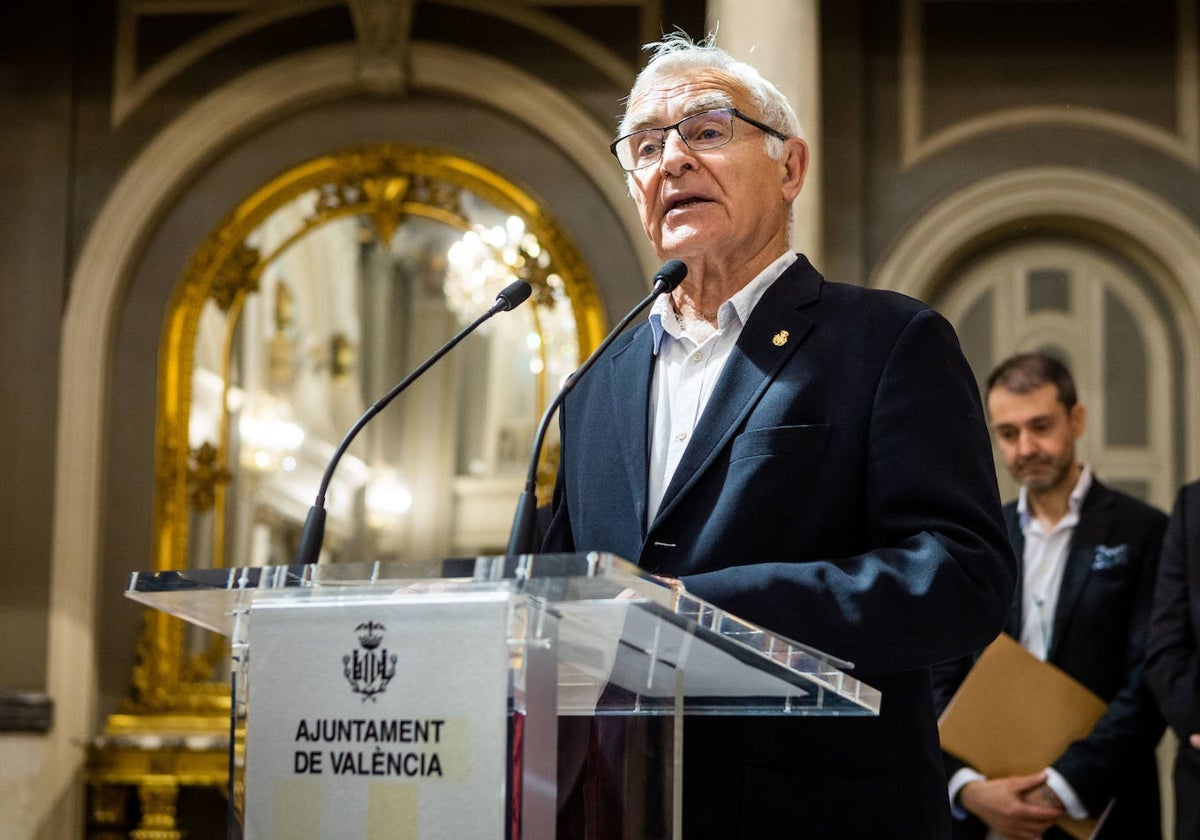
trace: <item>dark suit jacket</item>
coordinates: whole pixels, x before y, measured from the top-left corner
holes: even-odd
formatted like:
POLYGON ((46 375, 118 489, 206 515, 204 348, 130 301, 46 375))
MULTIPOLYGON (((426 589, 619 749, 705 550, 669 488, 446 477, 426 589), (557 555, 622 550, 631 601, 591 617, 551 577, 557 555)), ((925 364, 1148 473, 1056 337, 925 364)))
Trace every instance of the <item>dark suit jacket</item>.
MULTIPOLYGON (((1073 676, 1109 705, 1087 738, 1074 742, 1052 765, 1069 782, 1091 814, 1098 816, 1113 797, 1117 801, 1099 833, 1101 838, 1152 840, 1161 836, 1157 768, 1154 751, 1165 727, 1145 678, 1143 664, 1149 609, 1159 551, 1166 520, 1165 514, 1094 479, 1084 501, 1068 552, 1046 660, 1073 676)), ((968 659, 936 670, 938 708, 942 710, 971 665, 968 659)), ((1024 539, 1014 501, 1004 507, 1005 520, 1016 557, 1023 557, 1024 539)), ((1022 620, 1022 574, 1004 632, 1019 639, 1022 620)), ((956 825, 956 838, 984 837, 985 826, 973 817, 956 825)), ((948 776, 963 765, 947 756, 948 776)), ((1056 828, 1046 837, 1068 837, 1056 828)))
POLYGON ((856 663, 854 674, 883 691, 879 718, 807 719, 689 718, 685 728, 684 816, 686 838, 812 837, 940 838, 948 835, 949 811, 939 759, 929 667, 986 644, 999 631, 1011 602, 1016 565, 1003 531, 993 463, 976 383, 947 321, 920 303, 898 294, 827 282, 802 257, 763 295, 744 328, 653 521, 646 524, 649 392, 654 361, 648 325, 624 334, 567 399, 561 416, 562 457, 547 551, 609 550, 657 574, 679 576, 689 591, 748 620, 856 663))
POLYGON ((1200 732, 1200 652, 1197 641, 1200 637, 1200 481, 1185 486, 1179 492, 1164 539, 1148 634, 1146 674, 1151 687, 1169 724, 1181 740, 1174 776, 1176 812, 1176 837, 1182 840, 1200 837, 1200 752, 1188 743, 1189 735, 1200 732))

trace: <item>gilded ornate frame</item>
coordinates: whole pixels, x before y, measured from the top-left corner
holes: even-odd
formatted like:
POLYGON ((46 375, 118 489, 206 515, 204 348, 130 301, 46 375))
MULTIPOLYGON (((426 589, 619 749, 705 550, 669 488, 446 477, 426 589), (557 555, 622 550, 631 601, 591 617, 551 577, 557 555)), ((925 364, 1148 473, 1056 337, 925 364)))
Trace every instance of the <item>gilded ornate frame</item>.
MULTIPOLYGON (((327 221, 353 215, 366 215, 380 241, 386 242, 407 216, 422 216, 465 231, 469 226, 457 199, 466 189, 508 214, 520 216, 551 258, 549 270, 530 263, 519 273, 534 286, 534 303, 549 301, 548 273, 561 277, 574 314, 581 357, 600 342, 607 325, 591 273, 568 236, 531 193, 473 161, 430 148, 391 144, 343 150, 302 164, 272 180, 225 216, 192 255, 170 301, 160 348, 154 515, 154 571, 180 569, 188 563, 189 512, 221 508, 230 471, 227 456, 228 429, 223 427, 219 439, 191 449, 188 432, 197 327, 206 302, 211 300, 235 321, 249 295, 256 291, 263 270, 279 252, 327 221), (320 191, 315 211, 286 241, 267 254, 247 245, 247 236, 278 208, 310 190, 320 191)), ((120 728, 125 715, 208 715, 226 727, 229 710, 229 686, 212 678, 228 647, 219 639, 202 652, 189 657, 184 650, 184 623, 161 612, 148 612, 133 676, 133 696, 109 724, 120 728)), ((212 566, 225 567, 221 548, 216 548, 212 566)), ((539 402, 546 402, 545 382, 539 384, 539 402)), ((223 545, 217 521, 215 546, 223 545)))

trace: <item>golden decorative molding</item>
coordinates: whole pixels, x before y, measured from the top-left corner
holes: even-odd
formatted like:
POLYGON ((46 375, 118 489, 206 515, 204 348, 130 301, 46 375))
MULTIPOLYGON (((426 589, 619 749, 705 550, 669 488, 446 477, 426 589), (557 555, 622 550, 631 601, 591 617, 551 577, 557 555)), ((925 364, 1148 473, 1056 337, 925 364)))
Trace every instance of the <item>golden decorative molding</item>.
POLYGON ((190 450, 187 482, 191 509, 203 513, 212 511, 215 501, 218 486, 226 484, 232 477, 217 447, 206 441, 200 447, 190 450))
POLYGON ((176 826, 177 801, 179 789, 179 783, 171 775, 165 775, 158 779, 141 783, 138 787, 139 799, 141 805, 142 819, 139 827, 130 834, 131 840, 182 840, 184 835, 176 826))
MULTIPOLYGON (((547 286, 550 271, 558 275, 574 305, 581 354, 598 344, 605 326, 593 280, 575 247, 539 203, 524 190, 472 161, 427 148, 387 145, 344 150, 303 164, 272 180, 227 214, 194 252, 173 292, 161 342, 154 512, 154 570, 179 569, 193 562, 224 567, 225 487, 231 478, 227 419, 219 425, 218 439, 189 446, 189 422, 199 321, 214 305, 224 313, 226 328, 222 351, 227 384, 235 325, 266 266, 287 248, 323 224, 352 215, 370 219, 370 231, 386 243, 408 216, 426 217, 464 231, 472 227, 461 201, 466 190, 508 214, 519 216, 550 257, 549 271, 536 270, 535 260, 526 260, 526 276, 536 286, 547 286), (252 247, 246 241, 273 212, 306 193, 315 193, 309 214, 269 248, 252 247), (190 529, 197 520, 212 528, 213 556, 197 559, 189 549, 190 529)), ((147 611, 131 679, 133 692, 107 720, 103 734, 89 745, 85 772, 91 796, 90 821, 98 831, 118 830, 124 789, 137 788, 143 819, 128 836, 147 840, 172 840, 180 836, 174 815, 179 786, 226 787, 231 700, 228 683, 216 677, 230 654, 227 640, 212 633, 198 643, 182 621, 159 611, 147 611)), ((286 329, 290 315, 284 306, 277 327, 286 329)), ((549 302, 548 288, 539 288, 539 297, 549 302)))
MULTIPOLYGON (((233 327, 265 268, 281 253, 321 225, 352 215, 370 219, 373 233, 386 243, 409 215, 428 218, 465 232, 471 226, 461 203, 466 190, 508 214, 519 216, 550 257, 547 267, 530 258, 519 261, 517 271, 535 287, 536 300, 550 301, 549 274, 557 274, 572 305, 581 355, 599 343, 606 327, 594 281, 576 248, 542 206, 529 193, 475 162, 426 147, 379 145, 344 150, 301 164, 269 182, 228 213, 194 252, 173 294, 161 344, 156 452, 155 544, 154 570, 180 569, 195 561, 189 551, 191 519, 196 512, 211 517, 213 556, 205 561, 223 567, 224 493, 231 476, 227 421, 221 424, 218 437, 192 449, 188 442, 198 324, 209 300, 227 314, 224 380, 228 389, 233 327), (250 247, 246 240, 274 211, 307 193, 315 193, 311 211, 269 248, 250 247)), ((150 613, 140 646, 131 709, 166 711, 173 709, 221 712, 229 707, 225 685, 208 682, 224 648, 209 649, 185 659, 181 621, 159 613, 150 613)))
POLYGON ((240 241, 235 243, 220 265, 212 282, 209 294, 221 310, 227 312, 232 308, 239 297, 257 292, 259 275, 263 262, 259 251, 240 241))

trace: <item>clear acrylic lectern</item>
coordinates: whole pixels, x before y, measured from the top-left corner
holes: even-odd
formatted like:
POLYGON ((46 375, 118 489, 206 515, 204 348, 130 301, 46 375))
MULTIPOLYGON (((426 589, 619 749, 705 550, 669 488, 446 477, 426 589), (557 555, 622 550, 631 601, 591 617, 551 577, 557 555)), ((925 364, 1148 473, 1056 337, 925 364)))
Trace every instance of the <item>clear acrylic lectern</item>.
POLYGON ((632 746, 626 759, 637 787, 653 787, 626 802, 626 836, 679 837, 683 737, 687 715, 878 715, 880 694, 846 673, 853 665, 757 627, 694 597, 677 596, 616 555, 592 553, 365 564, 351 563, 134 573, 127 596, 232 639, 233 728, 246 727, 244 754, 231 761, 231 796, 241 824, 248 804, 266 793, 255 789, 254 762, 284 764, 270 755, 287 749, 291 764, 269 783, 279 799, 274 806, 275 829, 263 832, 246 823, 246 838, 286 836, 279 825, 315 838, 338 834, 315 826, 341 823, 318 805, 321 784, 355 782, 369 789, 359 804, 345 804, 387 824, 393 837, 464 836, 461 828, 439 829, 439 821, 461 820, 469 802, 422 804, 389 791, 384 784, 408 773, 408 791, 430 774, 439 785, 471 763, 465 742, 455 747, 447 736, 440 748, 369 744, 363 733, 420 731, 422 720, 482 737, 487 722, 464 720, 464 712, 426 712, 424 718, 387 717, 380 702, 390 681, 411 693, 448 686, 443 706, 456 708, 475 699, 454 675, 456 667, 485 671, 467 654, 490 646, 500 651, 503 681, 497 711, 485 690, 471 713, 500 718, 505 729, 501 767, 487 761, 483 771, 503 817, 496 839, 553 840, 567 762, 580 760, 568 741, 581 719, 651 723, 634 729, 655 743, 632 746), (327 668, 307 651, 328 633, 318 628, 315 643, 287 627, 322 627, 345 614, 355 621, 360 643, 327 668), (255 723, 285 717, 287 703, 316 704, 325 684, 352 697, 356 718, 339 722, 303 708, 284 724, 286 736, 259 734, 255 723), (267 678, 256 690, 253 659, 294 660, 292 676, 267 678), (329 748, 320 776, 311 775, 317 750, 297 751, 295 742, 315 740, 322 728, 329 748), (404 655, 433 657, 420 679, 405 684, 404 655), (295 612, 300 622, 275 631, 268 620, 282 606, 295 612), (420 824, 397 832, 408 806, 421 810, 420 824), (470 617, 488 611, 499 619, 476 630, 470 617), (383 640, 384 624, 401 633, 383 640))

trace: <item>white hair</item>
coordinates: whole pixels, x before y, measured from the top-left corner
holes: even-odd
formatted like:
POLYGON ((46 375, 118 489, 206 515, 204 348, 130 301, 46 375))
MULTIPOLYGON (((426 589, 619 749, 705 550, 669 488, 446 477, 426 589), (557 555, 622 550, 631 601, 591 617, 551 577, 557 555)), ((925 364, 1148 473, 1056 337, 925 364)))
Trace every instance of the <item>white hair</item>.
MULTIPOLYGON (((802 133, 799 121, 787 98, 754 67, 734 58, 729 53, 715 45, 716 31, 697 42, 680 30, 664 36, 660 41, 643 46, 652 55, 645 68, 638 75, 626 101, 630 102, 664 76, 705 69, 718 70, 731 76, 744 86, 757 113, 752 116, 791 137, 801 137, 802 133)), ((781 160, 783 156, 783 141, 764 132, 767 153, 772 159, 781 160)), ((627 134, 630 129, 630 115, 627 109, 617 134, 627 134)))

